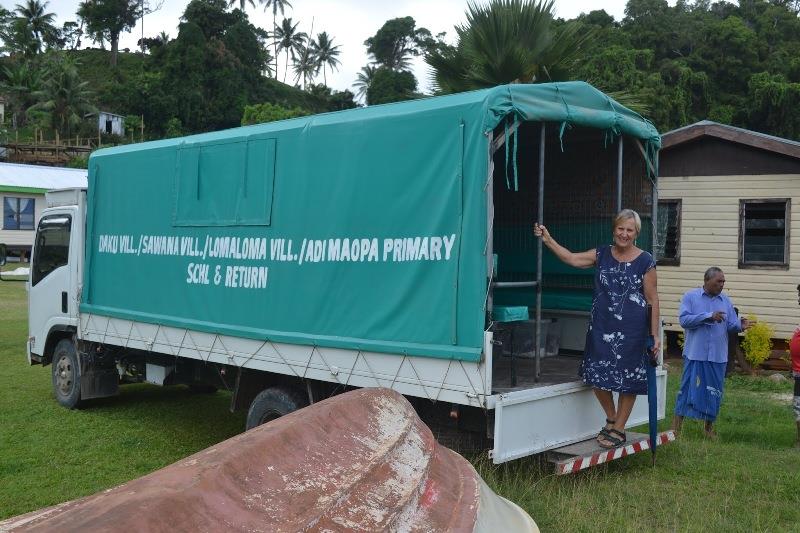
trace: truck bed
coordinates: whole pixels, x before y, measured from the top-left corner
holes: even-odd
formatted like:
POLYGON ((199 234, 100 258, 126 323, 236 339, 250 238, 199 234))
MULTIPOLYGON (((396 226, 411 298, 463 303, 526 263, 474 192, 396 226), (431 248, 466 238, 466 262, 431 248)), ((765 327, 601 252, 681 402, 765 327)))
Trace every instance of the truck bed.
POLYGON ((494 393, 503 393, 512 391, 542 387, 571 382, 579 380, 578 369, 583 355, 560 352, 557 356, 542 357, 540 367, 540 381, 535 381, 535 359, 525 357, 515 357, 514 361, 516 377, 516 386, 512 385, 512 358, 507 356, 494 356, 492 374, 493 378, 492 389, 494 393))

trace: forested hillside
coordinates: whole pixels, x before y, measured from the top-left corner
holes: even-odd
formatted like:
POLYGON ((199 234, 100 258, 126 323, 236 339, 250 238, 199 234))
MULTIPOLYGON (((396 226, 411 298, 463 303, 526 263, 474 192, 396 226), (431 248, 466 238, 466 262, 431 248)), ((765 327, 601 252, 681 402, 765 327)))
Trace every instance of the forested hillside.
POLYGON ((800 139, 800 2, 783 0, 743 0, 738 3, 702 1, 688 2, 680 0, 671 8, 665 0, 628 0, 624 21, 616 22, 602 11, 594 11, 577 19, 595 31, 594 46, 579 63, 576 77, 592 81, 607 91, 626 91, 635 95, 648 109, 648 117, 663 131, 707 119, 793 139, 800 139))
MULTIPOLYGON (((513 82, 526 83, 581 79, 588 81, 651 119, 661 132, 706 119, 800 140, 800 0, 742 0, 738 3, 680 0, 672 7, 664 0, 628 0, 623 20, 616 20, 600 9, 570 20, 554 19, 555 3, 550 0, 492 0, 478 5, 465 3, 466 23, 453 20, 454 30, 438 37, 415 25, 413 15, 386 21, 364 44, 370 59, 352 85, 364 105, 422 97, 409 59, 417 54, 425 57, 435 82, 431 94, 443 94, 513 82)), ((129 31, 150 3, 137 0, 94 0, 81 2, 73 20, 56 27, 47 2, 29 0, 10 9, 0 9, 0 94, 6 99, 6 135, 29 135, 33 129, 67 136, 93 132, 87 117, 100 110, 128 116, 126 127, 140 139, 142 117, 146 139, 222 129, 242 124, 355 107, 355 95, 348 90, 336 91, 326 86, 328 73, 340 67, 340 48, 325 30, 311 36, 299 31, 286 0, 259 0, 274 13, 272 28, 253 26, 246 13, 257 4, 246 0, 192 0, 187 3, 177 34, 143 39, 138 51, 118 51, 119 34, 129 31)))

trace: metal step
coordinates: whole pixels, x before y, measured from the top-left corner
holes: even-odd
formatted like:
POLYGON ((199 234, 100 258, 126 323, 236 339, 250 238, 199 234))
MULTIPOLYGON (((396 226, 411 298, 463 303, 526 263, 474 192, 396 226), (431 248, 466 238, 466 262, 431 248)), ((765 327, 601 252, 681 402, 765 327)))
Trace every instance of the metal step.
MULTIPOLYGON (((587 468, 637 453, 650 450, 650 440, 648 434, 632 432, 628 431, 626 444, 617 448, 609 449, 602 448, 594 437, 583 441, 552 450, 547 453, 548 460, 554 463, 557 475, 574 473, 587 468)), ((657 446, 661 446, 675 440, 675 434, 671 429, 657 434, 657 446)))

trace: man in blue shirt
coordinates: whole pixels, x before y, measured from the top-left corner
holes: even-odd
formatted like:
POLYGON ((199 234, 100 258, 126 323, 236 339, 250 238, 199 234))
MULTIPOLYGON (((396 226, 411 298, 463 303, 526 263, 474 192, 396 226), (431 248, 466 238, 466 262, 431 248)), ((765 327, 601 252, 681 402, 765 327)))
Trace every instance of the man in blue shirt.
POLYGON ((751 326, 746 318, 739 319, 729 298, 722 293, 725 282, 724 272, 716 266, 705 271, 703 287, 690 290, 682 298, 679 315, 679 322, 685 333, 685 341, 683 350, 684 364, 680 387, 677 395, 673 428, 676 432, 680 431, 684 416, 704 420, 706 437, 715 438, 713 424, 719 412, 723 394, 725 370, 728 358, 728 331, 740 332, 751 326))

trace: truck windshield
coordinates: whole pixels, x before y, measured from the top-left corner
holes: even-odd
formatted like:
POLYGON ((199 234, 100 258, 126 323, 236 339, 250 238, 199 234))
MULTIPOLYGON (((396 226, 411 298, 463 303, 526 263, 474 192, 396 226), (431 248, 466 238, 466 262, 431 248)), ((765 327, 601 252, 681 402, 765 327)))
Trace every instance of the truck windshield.
POLYGON ((68 261, 71 221, 71 217, 67 215, 53 215, 41 219, 37 231, 34 256, 31 272, 31 284, 35 285, 60 266, 66 265, 68 261))

